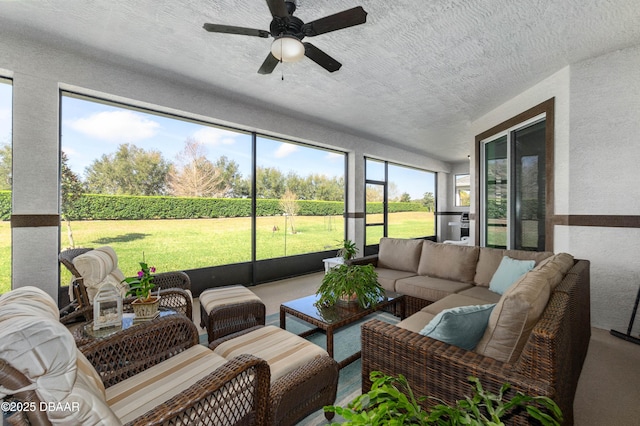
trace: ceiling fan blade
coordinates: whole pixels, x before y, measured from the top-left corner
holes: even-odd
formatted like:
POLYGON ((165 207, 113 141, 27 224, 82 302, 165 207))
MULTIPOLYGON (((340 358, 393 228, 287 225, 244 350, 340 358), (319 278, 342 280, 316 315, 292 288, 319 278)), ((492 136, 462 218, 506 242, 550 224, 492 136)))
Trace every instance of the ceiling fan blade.
POLYGON ((349 27, 365 23, 366 21, 367 12, 360 6, 310 22, 306 23, 302 26, 302 32, 307 36, 314 36, 349 27))
POLYGON ((308 42, 304 42, 305 50, 305 56, 306 56, 313 61, 330 72, 334 72, 340 69, 342 64, 337 61, 315 46, 308 42))
POLYGON ((268 31, 234 26, 205 23, 203 27, 206 31, 211 32, 233 34, 253 36, 264 38, 270 37, 270 33, 268 31))
POLYGON ((279 61, 278 59, 274 57, 270 52, 258 71, 259 74, 268 74, 272 73, 276 66, 278 65, 279 61))
POLYGON ((289 14, 284 0, 266 0, 268 6, 273 17, 277 17, 284 18, 289 16, 289 14))

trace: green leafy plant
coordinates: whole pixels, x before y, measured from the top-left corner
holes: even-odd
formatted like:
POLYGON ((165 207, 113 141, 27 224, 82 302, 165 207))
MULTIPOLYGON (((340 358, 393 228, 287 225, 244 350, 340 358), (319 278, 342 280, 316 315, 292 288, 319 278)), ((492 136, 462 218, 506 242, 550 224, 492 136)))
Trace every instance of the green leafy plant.
POLYGON ((128 277, 122 281, 128 283, 130 288, 127 292, 127 296, 133 295, 138 299, 142 301, 147 301, 151 299, 151 292, 156 285, 152 282, 153 276, 150 274, 155 273, 156 269, 155 267, 149 267, 147 263, 143 261, 144 262, 139 262, 141 268, 136 277, 128 277))
POLYGON ((344 240, 340 249, 338 251, 336 256, 341 257, 346 261, 354 258, 358 251, 358 249, 353 241, 349 240, 344 240))
POLYGON ((518 391, 512 399, 504 401, 505 393, 510 387, 509 383, 503 384, 497 395, 484 390, 478 378, 471 376, 467 379, 474 384, 474 395, 458 401, 453 406, 442 402, 425 411, 417 402, 427 397, 416 399, 406 379, 402 374, 397 377, 388 376, 374 370, 370 375, 372 382, 372 386, 370 391, 357 397, 345 407, 335 406, 326 406, 323 410, 341 415, 347 422, 341 425, 427 425, 450 426, 458 425, 489 426, 504 426, 503 420, 515 407, 524 407, 529 415, 545 426, 558 426, 562 421, 562 412, 552 399, 542 396, 528 396, 518 391))
POLYGON ((375 305, 384 297, 385 293, 382 287, 378 282, 376 273, 373 265, 353 265, 343 264, 332 268, 326 273, 320 286, 317 293, 320 296, 317 303, 323 306, 330 306, 341 300, 356 300, 361 307, 369 307, 375 305))

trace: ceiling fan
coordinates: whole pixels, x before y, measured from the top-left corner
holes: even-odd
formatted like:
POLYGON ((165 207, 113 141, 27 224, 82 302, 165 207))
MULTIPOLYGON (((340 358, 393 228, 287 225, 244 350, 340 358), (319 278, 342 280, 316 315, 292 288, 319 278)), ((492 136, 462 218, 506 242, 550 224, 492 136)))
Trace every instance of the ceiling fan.
POLYGON ((367 12, 360 6, 347 10, 307 23, 292 15, 296 9, 296 2, 292 0, 265 0, 273 18, 271 22, 269 31, 235 26, 205 23, 203 27, 206 31, 220 33, 235 34, 253 36, 264 38, 272 37, 275 39, 271 47, 271 51, 257 72, 261 74, 271 74, 279 62, 295 62, 305 56, 330 72, 335 72, 343 65, 309 42, 302 42, 303 37, 311 37, 337 30, 365 23, 367 12))

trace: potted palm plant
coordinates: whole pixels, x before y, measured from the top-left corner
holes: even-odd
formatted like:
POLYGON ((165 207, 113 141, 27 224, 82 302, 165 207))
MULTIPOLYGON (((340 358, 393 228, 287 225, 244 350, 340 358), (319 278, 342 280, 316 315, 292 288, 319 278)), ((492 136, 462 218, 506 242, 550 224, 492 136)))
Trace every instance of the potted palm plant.
POLYGON ((139 263, 141 268, 136 277, 125 278, 123 281, 129 285, 129 289, 126 294, 129 296, 135 296, 135 300, 131 303, 136 318, 152 318, 157 314, 160 300, 160 294, 153 296, 152 291, 155 285, 152 281, 153 277, 151 274, 156 271, 155 267, 149 267, 145 261, 139 263))
MULTIPOLYGON (((319 298, 317 303, 322 306, 329 306, 339 303, 356 303, 365 308, 370 307, 376 304, 383 298, 385 294, 384 290, 377 280, 377 273, 372 265, 352 265, 347 262, 332 268, 324 275, 322 283, 317 292, 319 298)), ((349 240, 345 240, 338 253, 346 261, 354 257, 357 252, 357 248, 353 242, 349 240)))

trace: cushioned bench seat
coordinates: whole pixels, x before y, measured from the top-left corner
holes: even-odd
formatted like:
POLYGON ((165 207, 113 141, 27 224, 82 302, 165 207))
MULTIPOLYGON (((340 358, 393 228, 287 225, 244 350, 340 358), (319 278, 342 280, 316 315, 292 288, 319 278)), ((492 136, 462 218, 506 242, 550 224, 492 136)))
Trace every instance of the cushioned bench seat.
POLYGON ((177 395, 227 362, 225 358, 214 353, 203 345, 195 345, 183 352, 149 369, 106 389, 106 397, 107 403, 116 416, 124 423, 134 420, 150 410, 177 395))
POLYGON ((216 354, 228 359, 240 354, 250 354, 267 361, 271 370, 270 404, 267 423, 271 425, 292 425, 323 406, 333 404, 336 399, 339 370, 337 362, 329 356, 325 350, 301 337, 275 326, 261 326, 212 342, 210 346, 216 354))
POLYGON ((201 327, 206 327, 208 336, 208 343, 234 333, 259 325, 264 325, 266 318, 266 308, 260 298, 247 288, 241 285, 233 285, 208 289, 202 292, 199 297, 201 322, 201 327))

